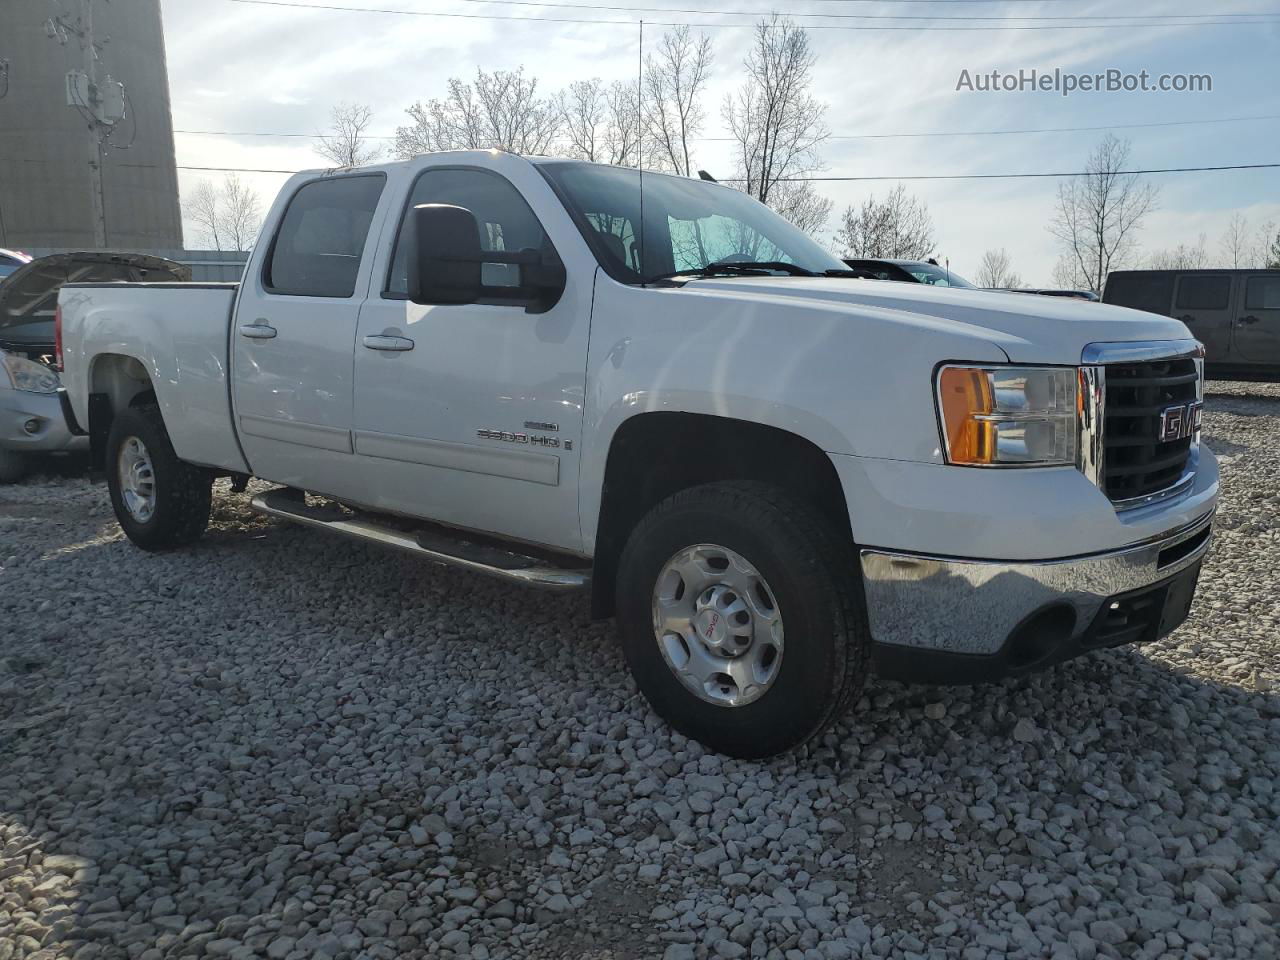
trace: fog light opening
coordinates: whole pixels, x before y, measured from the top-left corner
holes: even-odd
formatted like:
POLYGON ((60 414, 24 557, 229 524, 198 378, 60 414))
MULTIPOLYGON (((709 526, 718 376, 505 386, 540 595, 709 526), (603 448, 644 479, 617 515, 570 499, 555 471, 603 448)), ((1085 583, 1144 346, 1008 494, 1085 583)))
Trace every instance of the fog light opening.
POLYGON ((27 420, 23 425, 24 431, 30 435, 34 435, 39 432, 41 425, 39 420, 33 418, 27 420))
POLYGON ((1006 646, 1010 666, 1015 669, 1029 668, 1046 659, 1070 639, 1076 626, 1076 613, 1070 605, 1060 603, 1043 608, 1024 620, 1009 636, 1006 646))

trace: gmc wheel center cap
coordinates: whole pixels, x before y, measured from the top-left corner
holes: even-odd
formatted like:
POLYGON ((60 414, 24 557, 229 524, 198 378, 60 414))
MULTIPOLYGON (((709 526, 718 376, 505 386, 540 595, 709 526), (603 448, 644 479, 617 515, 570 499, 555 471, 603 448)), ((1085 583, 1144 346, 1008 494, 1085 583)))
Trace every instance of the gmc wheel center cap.
POLYGON ((718 649, 722 646, 725 636, 725 618, 717 611, 713 609, 704 609, 694 618, 694 627, 699 637, 707 646, 718 649))

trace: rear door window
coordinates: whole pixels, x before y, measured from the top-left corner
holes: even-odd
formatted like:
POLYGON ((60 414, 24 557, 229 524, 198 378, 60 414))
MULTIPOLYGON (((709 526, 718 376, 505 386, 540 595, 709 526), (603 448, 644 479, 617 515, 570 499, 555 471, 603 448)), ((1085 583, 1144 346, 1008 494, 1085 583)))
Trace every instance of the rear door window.
POLYGON ((345 299, 353 296, 367 237, 385 180, 382 174, 331 178, 309 182, 295 192, 284 215, 268 256, 263 278, 266 289, 272 294, 345 299))
POLYGON ((1248 278, 1246 290, 1246 310, 1280 310, 1280 275, 1275 276, 1256 276, 1248 278))
POLYGON ((1224 275, 1211 275, 1207 276, 1184 276, 1179 279, 1176 306, 1177 310, 1225 310, 1229 306, 1231 283, 1231 277, 1224 275))

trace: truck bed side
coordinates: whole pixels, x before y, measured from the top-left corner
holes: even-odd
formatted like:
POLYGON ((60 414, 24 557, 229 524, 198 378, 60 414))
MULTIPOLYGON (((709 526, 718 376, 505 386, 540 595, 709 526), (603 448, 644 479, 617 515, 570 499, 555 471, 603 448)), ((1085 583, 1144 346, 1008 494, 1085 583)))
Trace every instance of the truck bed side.
POLYGON ((106 393, 114 411, 128 406, 149 391, 153 391, 177 455, 184 460, 235 472, 249 472, 234 431, 230 407, 228 349, 230 322, 238 285, 177 283, 145 284, 67 284, 58 295, 62 314, 63 380, 77 420, 92 430, 89 395, 106 393))

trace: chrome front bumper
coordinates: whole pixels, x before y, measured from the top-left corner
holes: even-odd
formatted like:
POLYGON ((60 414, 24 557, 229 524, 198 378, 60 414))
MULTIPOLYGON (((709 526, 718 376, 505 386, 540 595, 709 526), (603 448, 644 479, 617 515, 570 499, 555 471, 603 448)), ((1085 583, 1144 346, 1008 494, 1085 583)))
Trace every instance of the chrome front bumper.
MULTIPOLYGON (((1211 511, 1176 532, 1142 544, 1111 552, 1043 562, 1003 562, 944 558, 866 549, 860 555, 871 635, 876 645, 894 655, 937 653, 998 659, 1030 619, 1044 615, 1044 624, 1060 634, 1057 645, 1065 650, 1079 644, 1104 608, 1119 596, 1170 581, 1199 563, 1209 548, 1213 516, 1211 511)), ((1066 658, 1049 656, 1045 662, 1066 658)))

